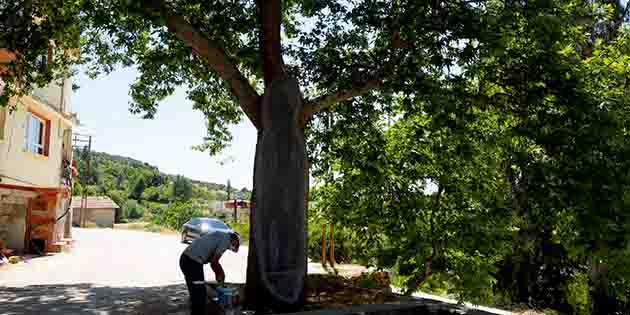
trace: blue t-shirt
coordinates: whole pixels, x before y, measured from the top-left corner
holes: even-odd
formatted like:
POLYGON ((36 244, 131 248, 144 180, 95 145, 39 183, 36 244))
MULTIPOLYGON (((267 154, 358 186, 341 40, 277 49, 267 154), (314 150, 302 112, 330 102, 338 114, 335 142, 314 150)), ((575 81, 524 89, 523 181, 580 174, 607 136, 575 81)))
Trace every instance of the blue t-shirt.
POLYGON ((192 242, 184 251, 187 256, 201 264, 207 264, 212 254, 213 255, 221 256, 230 246, 230 236, 227 232, 215 231, 206 234, 192 242))

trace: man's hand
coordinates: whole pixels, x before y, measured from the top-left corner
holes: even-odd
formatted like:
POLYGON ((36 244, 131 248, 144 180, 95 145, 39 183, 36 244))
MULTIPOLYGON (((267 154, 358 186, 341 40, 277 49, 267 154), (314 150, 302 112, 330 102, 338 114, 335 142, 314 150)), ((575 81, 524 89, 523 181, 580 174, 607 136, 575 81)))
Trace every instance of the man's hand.
POLYGON ((224 274, 220 275, 217 272, 216 277, 216 279, 219 284, 223 284, 225 281, 225 276, 224 274))
POLYGON ((210 262, 210 266, 213 271, 215 274, 215 279, 216 279, 218 283, 224 283, 225 279, 225 274, 223 269, 219 262, 219 260, 220 256, 214 255, 213 256, 210 262))

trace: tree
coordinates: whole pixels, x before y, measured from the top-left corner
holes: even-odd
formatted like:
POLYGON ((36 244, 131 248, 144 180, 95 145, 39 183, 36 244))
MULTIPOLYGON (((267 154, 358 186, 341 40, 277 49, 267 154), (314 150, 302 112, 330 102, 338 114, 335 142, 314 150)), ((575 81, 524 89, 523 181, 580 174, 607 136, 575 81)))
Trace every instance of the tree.
POLYGON ((201 185, 193 185, 193 198, 201 199, 205 201, 213 201, 218 200, 217 197, 217 192, 213 190, 208 190, 207 186, 201 185))
POLYGON ((79 196, 82 194, 83 188, 79 180, 73 182, 72 193, 73 196, 79 196))
POLYGON ((224 201, 227 200, 227 193, 223 191, 217 191, 215 192, 216 198, 216 200, 220 201, 224 201))
POLYGON ((169 205, 164 211, 162 217, 157 219, 161 222, 157 222, 174 230, 179 230, 182 226, 185 223, 193 217, 198 217, 202 215, 202 214, 199 208, 189 201, 178 200, 169 205))
POLYGON ((108 191, 108 196, 121 208, 119 209, 124 209, 128 199, 127 198, 128 196, 126 192, 118 190, 108 191))
POLYGON ((79 173, 79 180, 83 186, 90 185, 97 185, 102 182, 101 177, 102 174, 98 168, 94 159, 90 159, 90 168, 88 169, 87 161, 89 157, 90 152, 87 152, 87 148, 83 150, 75 149, 73 153, 73 157, 77 164, 77 169, 79 173))
POLYGON ((122 190, 112 190, 107 193, 107 194, 118 206, 119 207, 116 211, 115 220, 116 223, 120 223, 121 219, 126 219, 126 214, 125 210, 127 206, 128 194, 126 191, 122 190))
POLYGON ((251 194, 248 190, 248 189, 244 187, 238 193, 239 199, 249 199, 251 198, 251 194))
MULTIPOLYGON (((422 107, 422 111, 408 112, 394 122, 384 122, 379 115, 367 114, 360 120, 353 119, 350 107, 331 114, 326 125, 311 129, 311 137, 318 138, 317 157, 314 174, 320 183, 315 195, 316 212, 349 230, 356 231, 352 237, 355 244, 359 244, 354 257, 377 267, 396 271, 407 291, 413 293, 435 278, 449 282, 450 292, 470 301, 488 301, 493 293, 495 265, 503 256, 508 246, 513 217, 504 205, 503 190, 506 186, 500 167, 502 152, 495 144, 506 126, 497 122, 498 114, 477 105, 474 91, 467 80, 445 79, 442 83, 443 92, 434 91, 430 97, 418 99, 406 106, 422 107)), ((396 116, 403 107, 395 107, 391 115, 396 116)))
POLYGON ((161 193, 160 187, 149 187, 144 190, 144 191, 142 195, 142 200, 145 200, 155 202, 159 202, 161 201, 160 197, 160 193, 161 193))
MULTIPOLYGON (((201 2, 148 0, 139 2, 81 0, 50 7, 38 1, 31 7, 3 7, 3 14, 11 24, 2 41, 8 49, 20 55, 14 65, 23 64, 29 67, 14 67, 20 76, 2 75, 12 84, 15 80, 40 82, 38 73, 51 73, 34 67, 38 54, 29 54, 34 47, 43 52, 49 47, 43 41, 54 40, 63 52, 81 48, 81 60, 92 74, 110 72, 116 64, 137 65, 141 76, 131 87, 131 110, 148 118, 154 115, 158 102, 173 92, 176 86, 185 85, 190 88, 188 94, 195 107, 206 115, 209 136, 200 148, 215 153, 231 140, 226 125, 238 122, 243 112, 258 130, 251 217, 253 225, 248 266, 248 297, 260 299, 255 305, 267 304, 291 307, 301 304, 306 265, 305 244, 306 233, 305 212, 306 173, 304 128, 319 112, 336 110, 335 104, 366 96, 385 105, 393 92, 417 91, 431 74, 449 64, 450 55, 458 53, 450 44, 461 39, 474 38, 479 34, 476 25, 482 6, 462 0, 439 4, 414 1, 383 3, 365 0, 352 3, 329 1, 285 1, 225 2, 209 0, 201 2), (33 15, 38 17, 37 27, 31 27, 33 15)), ((73 62, 66 54, 57 54, 61 67, 73 62)), ((18 93, 11 84, 10 93, 18 93)))
POLYGON ((627 263, 628 229, 630 221, 624 208, 629 184, 627 173, 618 171, 630 167, 626 158, 629 149, 627 127, 627 75, 628 30, 621 28, 627 9, 612 1, 589 3, 573 1, 496 2, 488 1, 483 20, 479 45, 472 63, 461 64, 458 71, 443 70, 439 88, 428 84, 421 94, 401 96, 402 104, 376 116, 361 107, 341 108, 310 130, 315 146, 311 157, 315 163, 315 173, 325 184, 317 201, 318 206, 346 224, 367 231, 368 256, 396 262, 411 276, 416 275, 420 281, 437 270, 452 272, 466 265, 453 264, 453 251, 474 269, 463 273, 456 288, 481 294, 495 277, 498 283, 493 289, 513 297, 514 301, 553 307, 567 313, 574 311, 568 300, 566 287, 585 287, 574 282, 588 273, 591 285, 582 293, 591 294, 588 314, 620 314, 620 305, 628 304, 627 263), (492 211, 514 220, 502 228, 514 232, 510 245, 478 262, 472 254, 497 240, 490 237, 472 246, 458 239, 470 228, 467 216, 483 221, 476 225, 486 232, 484 223, 502 218, 486 211, 492 211), (428 177, 439 192, 430 198, 416 196, 428 177), (451 223, 458 227, 441 237, 449 240, 446 247, 428 242, 435 233, 447 232, 451 223), (415 221, 416 216, 440 220, 430 234, 422 221, 415 221), (487 276, 483 288, 475 288, 472 276, 487 276), (405 143, 390 153, 387 149, 389 143, 405 143), (404 249, 416 246, 409 260, 404 249), (494 155, 478 154, 477 147, 494 155), (386 244, 394 250, 385 256, 386 244), (409 235, 423 235, 411 241, 409 235), (383 242, 382 235, 393 236, 383 242), (485 112, 488 116, 482 119, 478 115, 485 112), (438 127, 449 126, 443 133, 438 127), (492 259, 495 266, 484 264, 492 259), (387 139, 386 133, 397 135, 387 139), (415 186, 416 194, 408 193, 415 186))
POLYGON ((552 305, 564 311, 568 306, 563 290, 571 278, 583 273, 591 273, 592 314, 611 314, 617 311, 610 301, 626 298, 621 294, 613 298, 608 270, 611 257, 626 249, 618 233, 627 233, 629 218, 622 209, 629 178, 614 171, 625 167, 626 160, 618 158, 628 153, 627 137, 624 129, 628 116, 624 112, 627 74, 619 66, 628 51, 627 30, 620 32, 620 21, 626 17, 616 12, 628 13, 615 2, 588 4, 560 1, 547 3, 499 5, 491 9, 497 13, 495 29, 502 29, 495 42, 481 51, 482 62, 477 67, 480 86, 487 104, 499 108, 510 125, 498 145, 505 148, 505 174, 510 184, 509 199, 520 222, 512 254, 505 261, 501 285, 507 287, 519 302, 535 301, 543 305, 552 305), (609 25, 616 25, 611 32, 609 25))
MULTIPOLYGON (((274 305, 280 309, 298 306, 302 301, 303 281, 306 271, 305 240, 305 193, 307 189, 304 128, 321 123, 321 113, 346 110, 349 121, 392 112, 393 99, 403 98, 403 113, 419 109, 408 106, 440 90, 444 78, 455 79, 474 68, 471 64, 495 63, 510 42, 501 42, 507 38, 514 39, 518 49, 508 51, 511 63, 500 64, 506 71, 498 74, 518 81, 523 68, 504 68, 529 64, 522 53, 538 49, 549 52, 556 48, 546 35, 557 36, 561 18, 586 16, 596 39, 601 30, 618 29, 619 25, 597 17, 602 14, 580 1, 539 1, 519 7, 522 2, 456 0, 452 1, 310 1, 219 1, 157 0, 135 1, 118 0, 100 1, 85 0, 57 2, 38 0, 2 4, 0 18, 3 28, 0 45, 16 54, 16 60, 1 75, 7 86, 0 100, 6 104, 10 96, 26 93, 32 85, 41 85, 53 80, 53 74, 67 75, 68 65, 82 62, 93 76, 109 72, 118 65, 136 65, 141 75, 131 88, 131 110, 149 119, 156 113, 158 103, 180 86, 186 86, 194 107, 206 114, 208 136, 199 148, 216 154, 231 138, 226 125, 238 122, 244 113, 258 130, 252 199, 250 251, 248 265, 247 295, 255 306, 274 305), (41 60, 53 48, 56 52, 47 67, 41 60), (514 28, 501 29, 502 23, 511 24, 514 28), (479 52, 493 50, 480 59, 479 52), (75 52, 80 48, 81 55, 79 60, 75 52)), ((520 88, 521 95, 524 99, 536 89, 520 88)), ((499 98, 506 92, 498 89, 497 95, 482 94, 499 98)), ((477 76, 471 80, 477 83, 488 78, 477 76)), ((600 1, 608 6, 612 1, 600 1)))
POLYGON ((145 211, 145 208, 136 201, 134 200, 129 200, 125 205, 122 211, 123 213, 123 217, 126 219, 136 219, 140 218, 144 215, 145 211))
POLYGON ((142 175, 138 176, 137 176, 133 186, 130 192, 129 197, 132 199, 141 200, 143 194, 146 188, 145 179, 142 175))
POLYGON ((188 179, 183 176, 178 175, 174 178, 172 188, 172 199, 177 200, 186 201, 191 199, 193 194, 193 188, 192 183, 188 179))
POLYGON ((86 185, 88 186, 83 186, 83 191, 82 195, 89 196, 97 196, 97 187, 92 185, 86 185))

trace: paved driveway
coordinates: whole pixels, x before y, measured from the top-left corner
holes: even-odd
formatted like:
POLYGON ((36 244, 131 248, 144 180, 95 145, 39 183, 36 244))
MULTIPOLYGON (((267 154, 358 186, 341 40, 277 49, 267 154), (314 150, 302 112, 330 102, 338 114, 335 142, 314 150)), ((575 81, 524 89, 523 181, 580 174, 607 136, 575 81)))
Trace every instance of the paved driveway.
MULTIPOLYGON (((71 253, 63 253, 48 257, 38 258, 0 270, 0 315, 25 314, 170 314, 185 311, 188 294, 185 287, 184 280, 178 265, 180 255, 186 245, 179 242, 178 236, 126 230, 96 229, 74 229, 75 245, 71 253)), ((239 253, 226 252, 221 261, 226 273, 226 282, 244 282, 246 273, 247 248, 242 246, 239 253)), ((206 276, 212 275, 206 265, 206 276)))
MULTIPOLYGON (((82 229, 74 228, 73 233, 75 244, 71 252, 36 258, 26 262, 0 269, 0 315, 37 314, 171 314, 187 311, 188 294, 179 266, 179 256, 187 245, 180 243, 178 235, 169 235, 121 229, 82 229)), ((245 283, 248 247, 241 246, 238 254, 227 250, 221 259, 226 275, 226 282, 245 283)), ((363 267, 348 265, 339 267, 342 273, 354 273, 362 271, 363 267)), ((309 273, 325 273, 319 264, 312 263, 308 265, 309 273)), ((207 265, 205 267, 207 280, 213 280, 213 274, 207 265)))
MULTIPOLYGON (((179 257, 186 245, 180 243, 178 236, 126 230, 98 229, 74 229, 75 245, 71 253, 64 253, 33 259, 24 263, 0 269, 0 315, 45 314, 187 314, 187 304, 188 294, 178 265, 179 257)), ((228 282, 244 283, 246 276, 247 248, 242 246, 238 254, 228 251, 221 259, 228 282)), ((350 274, 362 271, 362 266, 339 266, 342 273, 350 274)), ((309 267, 309 273, 322 273, 321 265, 312 263, 309 267)), ((442 300, 438 297, 423 295, 423 299, 442 300)), ((473 307, 485 311, 471 314, 488 314, 489 309, 473 307)), ((510 314, 512 313, 492 310, 491 314, 510 314)), ((206 276, 212 278, 212 274, 206 265, 206 276)), ((456 302, 444 300, 448 303, 456 302)))

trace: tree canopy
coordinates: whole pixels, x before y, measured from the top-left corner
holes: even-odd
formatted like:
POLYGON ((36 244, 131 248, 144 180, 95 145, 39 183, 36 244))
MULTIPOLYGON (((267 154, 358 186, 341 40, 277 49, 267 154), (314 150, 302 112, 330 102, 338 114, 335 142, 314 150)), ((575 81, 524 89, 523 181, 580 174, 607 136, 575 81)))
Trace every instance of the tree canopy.
MULTIPOLYGON (((462 39, 473 39, 480 36, 479 24, 483 7, 467 1, 451 1, 442 4, 411 1, 382 2, 374 1, 340 2, 328 1, 267 1, 281 8, 277 21, 259 21, 257 5, 250 1, 99 1, 85 0, 69 2, 63 1, 39 0, 23 6, 18 2, 5 4, 1 9, 4 32, 0 38, 0 46, 17 53, 17 58, 1 76, 8 86, 6 96, 27 91, 32 85, 49 82, 56 70, 65 69, 73 62, 81 64, 92 75, 107 74, 120 65, 137 67, 139 76, 131 87, 131 110, 149 119, 156 113, 158 103, 179 87, 185 87, 194 107, 206 114, 209 135, 201 148, 216 152, 230 140, 227 124, 238 122, 244 112, 257 125, 256 111, 265 78, 263 49, 281 49, 283 69, 298 79, 307 97, 304 115, 306 120, 316 113, 334 106, 338 102, 376 90, 387 91, 415 90, 436 75, 462 53, 455 43, 462 39), (261 33, 282 26, 282 47, 268 47, 259 42, 261 33), (48 66, 37 66, 41 56, 46 55, 51 42, 55 45, 54 61, 48 66)), ((381 92, 371 95, 386 104, 386 94, 381 92)), ((464 52, 472 57, 473 44, 469 43, 464 52)))
POLYGON ((109 73, 119 66, 135 66, 140 77, 132 84, 130 110, 148 119, 155 115, 159 102, 183 86, 195 109, 205 114, 208 134, 200 148, 215 154, 232 140, 227 127, 246 116, 259 131, 255 172, 253 224, 249 267, 258 266, 265 275, 270 261, 294 262, 296 270, 274 270, 268 273, 283 277, 258 279, 278 303, 299 304, 300 280, 305 269, 302 252, 304 209, 304 133, 314 176, 322 183, 315 196, 320 214, 355 229, 358 239, 369 245, 363 256, 377 266, 396 269, 405 279, 405 286, 412 292, 435 274, 447 277, 454 290, 464 297, 480 297, 493 287, 518 301, 536 300, 565 308, 570 299, 569 288, 584 287, 571 279, 589 279, 594 315, 616 312, 607 297, 626 302, 628 237, 630 218, 625 210, 629 181, 627 93, 629 33, 625 22, 629 7, 618 1, 540 0, 531 1, 467 0, 440 1, 220 0, 73 1, 35 0, 0 4, 0 46, 17 56, 0 74, 6 86, 1 102, 68 73, 78 63, 93 76, 109 73), (276 283, 290 283, 291 296, 278 293, 276 283), (268 228, 264 221, 280 222, 278 228, 268 228), (276 246, 285 251, 258 251, 276 246))
POLYGON ((630 183, 627 175, 629 151, 627 101, 629 31, 623 23, 627 12, 622 4, 569 1, 487 2, 483 6, 479 36, 469 63, 460 62, 453 71, 443 66, 441 74, 415 93, 401 94, 379 112, 368 99, 345 104, 312 125, 309 136, 315 176, 322 182, 315 196, 316 213, 352 230, 362 249, 356 254, 376 267, 396 269, 410 292, 435 278, 445 279, 451 292, 471 301, 503 296, 512 301, 556 308, 564 313, 613 314, 628 306, 624 256, 627 252, 629 225, 625 202, 630 183))

